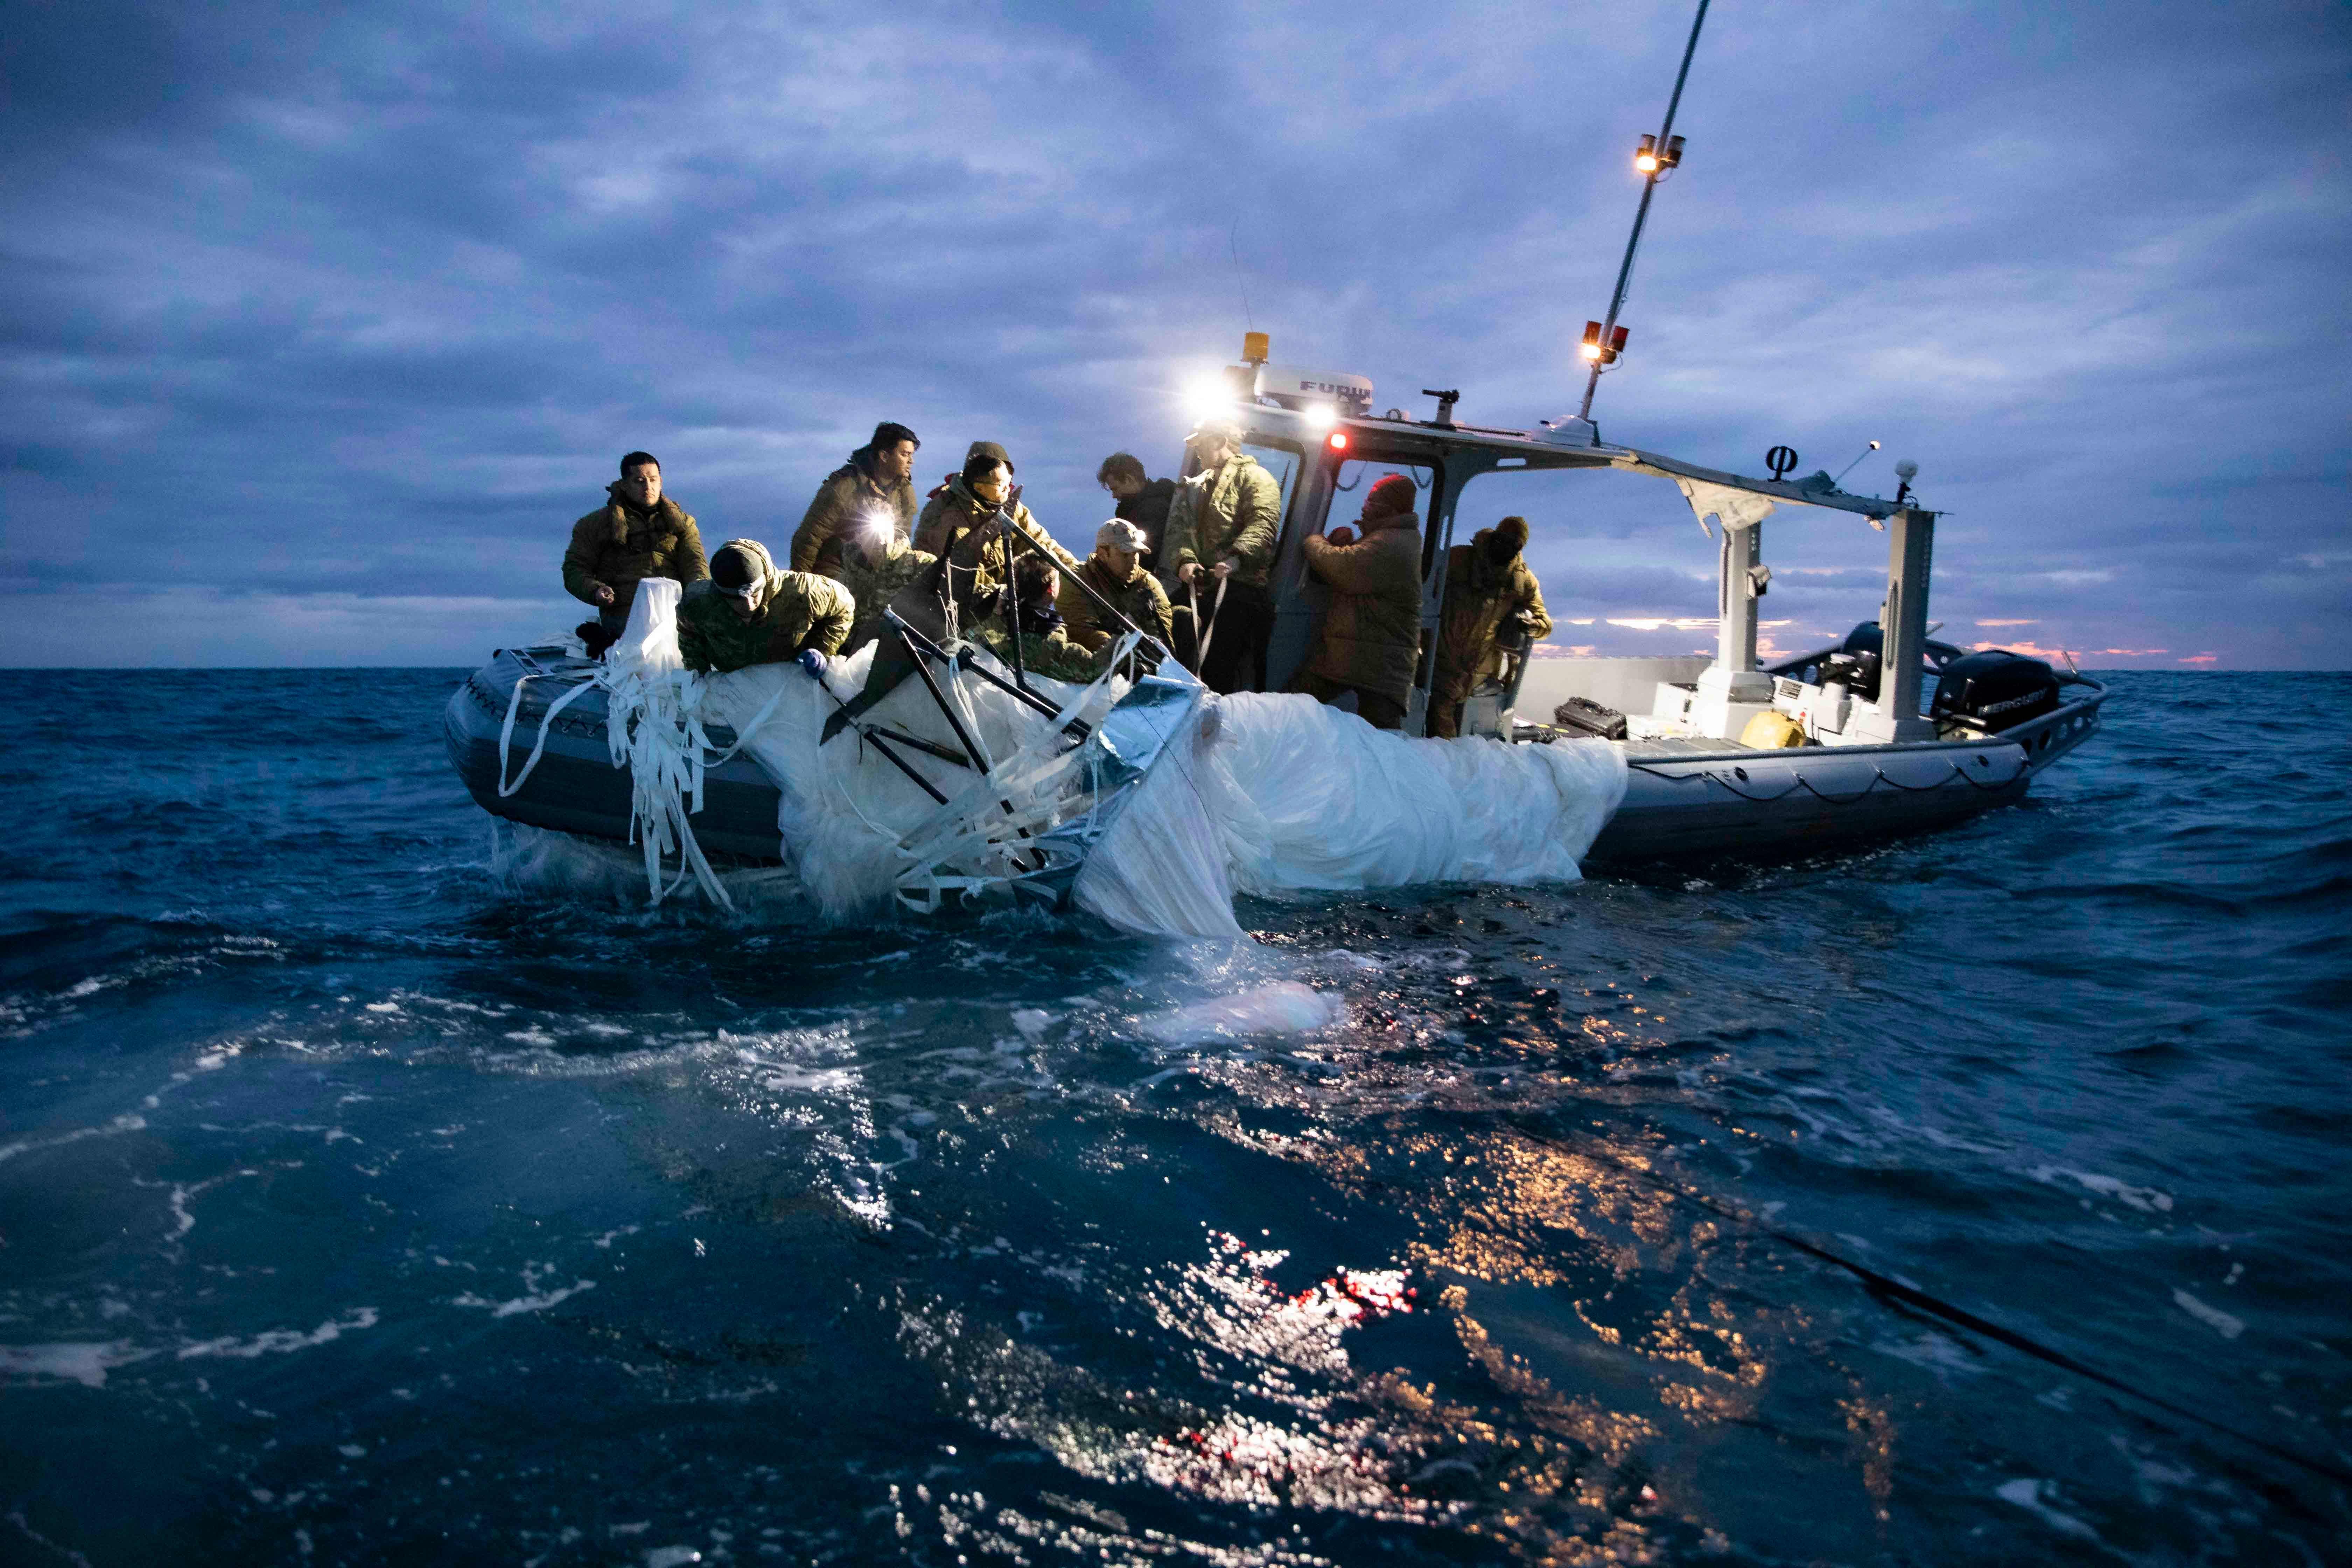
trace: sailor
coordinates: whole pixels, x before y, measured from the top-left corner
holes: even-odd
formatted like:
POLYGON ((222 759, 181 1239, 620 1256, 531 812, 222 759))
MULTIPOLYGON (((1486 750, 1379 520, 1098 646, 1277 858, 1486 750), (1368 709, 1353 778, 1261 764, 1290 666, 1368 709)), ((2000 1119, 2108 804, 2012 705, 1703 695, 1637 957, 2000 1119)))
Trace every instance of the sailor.
POLYGON ((820 677, 849 632, 856 608, 849 591, 830 578, 813 574, 778 570, 765 547, 754 540, 728 541, 711 558, 709 586, 685 597, 677 616, 679 650, 687 668, 702 672, 729 672, 756 664, 797 661, 813 675, 820 677))
POLYGON ((1524 648, 1550 633, 1552 626, 1535 575, 1522 558, 1529 530, 1523 517, 1511 516, 1450 550, 1427 729, 1431 737, 1456 737, 1466 700, 1481 681, 1500 678, 1506 648, 1524 648))
POLYGON ((1121 450, 1105 458, 1097 469, 1097 483, 1116 499, 1115 517, 1136 524, 1155 563, 1160 561, 1170 509, 1178 488, 1175 479, 1150 479, 1140 459, 1121 450))
POLYGON ((1315 647, 1290 688, 1332 705, 1352 691, 1360 715, 1379 729, 1401 729, 1413 682, 1420 642, 1421 542, 1413 481, 1393 473, 1372 485, 1360 516, 1362 538, 1344 525, 1325 537, 1310 536, 1304 542, 1307 567, 1332 592, 1315 647))
MULTIPOLYGON (((1173 646, 1171 605, 1164 587, 1143 565, 1142 557, 1150 550, 1141 528, 1130 521, 1114 518, 1098 527, 1095 550, 1074 575, 1146 635, 1159 639, 1163 646, 1173 646)), ((1124 631, 1086 592, 1074 586, 1065 588, 1060 600, 1069 642, 1092 654, 1112 645, 1124 631)), ((1150 650, 1146 649, 1146 664, 1153 662, 1150 650)))
POLYGON ((696 520, 664 494, 660 464, 646 451, 631 451, 620 460, 620 479, 608 487, 608 504, 577 520, 562 563, 562 579, 567 593, 597 609, 597 618, 576 628, 591 658, 600 658, 625 628, 638 581, 649 577, 667 577, 688 585, 709 576, 696 520))
MULTIPOLYGON (((1058 570, 1049 558, 1025 552, 1013 565, 1012 605, 1019 637, 1021 664, 1028 674, 1080 684, 1091 682, 1101 673, 1104 660, 1071 641, 1055 602, 1061 588, 1058 570)), ((981 628, 976 639, 1008 665, 1013 663, 1013 637, 1002 611, 981 628)))
POLYGON ((839 651, 844 656, 854 653, 882 632, 885 612, 910 583, 937 562, 937 556, 913 547, 886 523, 855 531, 843 538, 838 581, 852 593, 857 605, 849 634, 839 651))
POLYGON ((898 542, 907 542, 917 509, 911 476, 915 454, 920 445, 913 431, 903 425, 887 421, 877 426, 868 443, 852 453, 846 463, 825 477, 793 537, 792 569, 839 576, 843 536, 887 519, 898 542))
POLYGON ((970 447, 963 468, 930 496, 916 526, 913 542, 916 549, 950 560, 955 597, 964 613, 983 616, 1008 578, 1008 541, 1000 536, 993 522, 1001 508, 1007 511, 1013 528, 1023 538, 1016 553, 1042 552, 1051 557, 1061 570, 1076 572, 1080 563, 1055 542, 1019 499, 1012 482, 1014 470, 1004 447, 992 441, 976 441, 970 447))
POLYGON ((1264 683, 1265 650, 1275 617, 1268 584, 1278 531, 1280 491, 1275 478, 1241 449, 1243 427, 1231 420, 1205 421, 1192 437, 1202 469, 1177 489, 1170 509, 1162 561, 1173 561, 1177 583, 1197 607, 1199 630, 1196 666, 1202 681, 1219 693, 1255 689, 1264 683))

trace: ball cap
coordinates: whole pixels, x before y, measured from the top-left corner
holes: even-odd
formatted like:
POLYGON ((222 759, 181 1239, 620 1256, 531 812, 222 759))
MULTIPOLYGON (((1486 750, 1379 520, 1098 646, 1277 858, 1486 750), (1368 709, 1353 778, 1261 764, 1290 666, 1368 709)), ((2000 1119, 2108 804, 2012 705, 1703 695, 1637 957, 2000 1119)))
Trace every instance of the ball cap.
POLYGON ((1141 553, 1149 552, 1150 547, 1143 531, 1131 521, 1116 518, 1100 524, 1096 538, 1097 548, 1108 547, 1141 553))

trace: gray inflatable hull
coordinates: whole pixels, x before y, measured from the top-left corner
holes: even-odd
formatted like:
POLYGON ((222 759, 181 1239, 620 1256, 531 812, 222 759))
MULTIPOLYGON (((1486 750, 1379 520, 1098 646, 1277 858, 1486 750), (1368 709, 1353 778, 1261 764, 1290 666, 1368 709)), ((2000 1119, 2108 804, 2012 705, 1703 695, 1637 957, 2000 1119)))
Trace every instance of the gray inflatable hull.
MULTIPOLYGON (((1878 842, 1947 826, 2024 797, 2033 776, 2095 733, 2105 691, 2093 684, 2089 694, 1991 740, 1882 746, 1705 750, 1687 742, 1632 743, 1626 798, 1588 852, 1588 862, 1604 865, 1688 857, 1775 856, 1878 842)), ((631 777, 611 763, 602 692, 592 690, 555 716, 541 762, 518 791, 501 796, 500 780, 520 771, 560 682, 526 687, 509 757, 500 758, 500 734, 516 682, 526 677, 576 675, 591 667, 557 647, 500 651, 452 693, 445 711, 445 735, 452 763, 483 809, 509 821, 610 840, 625 840, 630 821, 631 777)), ((707 774, 703 809, 693 819, 697 839, 712 858, 766 865, 782 860, 778 789, 749 757, 736 757, 707 774)), ((709 738, 723 748, 732 733, 717 728, 709 738)))
MULTIPOLYGON (((567 706, 547 728, 545 752, 520 788, 510 795, 500 795, 501 765, 508 779, 521 771, 551 702, 569 684, 552 680, 526 687, 508 757, 500 755, 500 735, 516 682, 526 677, 581 675, 594 666, 555 647, 499 651, 453 692, 445 709, 445 741, 453 764, 476 802, 495 816, 530 826, 606 839, 625 840, 631 818, 632 780, 626 769, 614 767, 608 745, 604 692, 592 689, 567 706)), ((692 818, 696 838, 708 857, 740 863, 780 863, 779 790, 749 757, 737 756, 707 773, 702 810, 692 818)), ((709 732, 721 748, 733 743, 734 732, 719 726, 709 732)))

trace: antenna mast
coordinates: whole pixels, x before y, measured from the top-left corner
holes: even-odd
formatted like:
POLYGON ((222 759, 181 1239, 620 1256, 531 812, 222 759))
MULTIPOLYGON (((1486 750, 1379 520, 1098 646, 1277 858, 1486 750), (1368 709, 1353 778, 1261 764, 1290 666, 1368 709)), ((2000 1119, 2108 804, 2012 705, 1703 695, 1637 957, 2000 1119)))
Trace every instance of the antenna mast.
POLYGON ((1605 322, 1588 322, 1581 353, 1591 364, 1579 417, 1589 420, 1597 383, 1603 369, 1615 363, 1623 349, 1626 334, 1618 325, 1619 315, 1627 295, 1632 269, 1656 184, 1680 162, 1683 139, 1672 135, 1672 128, 1710 0, 1700 0, 1661 130, 1654 136, 1644 135, 1635 156, 1635 165, 1645 176, 1643 189, 1605 322))

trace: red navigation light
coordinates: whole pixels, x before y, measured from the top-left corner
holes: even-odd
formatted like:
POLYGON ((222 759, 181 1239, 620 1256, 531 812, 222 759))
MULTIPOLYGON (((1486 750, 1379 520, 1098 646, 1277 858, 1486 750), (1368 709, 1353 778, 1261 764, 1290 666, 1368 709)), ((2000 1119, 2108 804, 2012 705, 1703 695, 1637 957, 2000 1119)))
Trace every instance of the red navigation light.
POLYGON ((1335 451, 1345 451, 1349 445, 1349 437, 1345 431, 1333 430, 1327 438, 1328 447, 1335 451))

